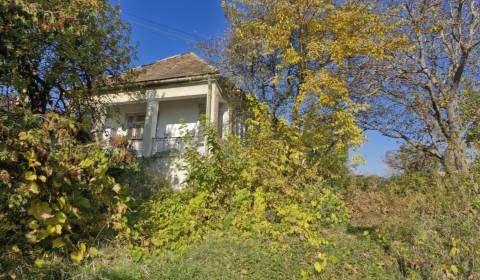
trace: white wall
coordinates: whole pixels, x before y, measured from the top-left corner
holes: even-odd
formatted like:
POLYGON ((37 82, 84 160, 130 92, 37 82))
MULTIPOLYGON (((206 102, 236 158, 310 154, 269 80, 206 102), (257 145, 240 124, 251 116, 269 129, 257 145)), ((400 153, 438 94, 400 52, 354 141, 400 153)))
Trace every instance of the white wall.
POLYGON ((134 103, 130 104, 116 105, 110 108, 110 116, 106 119, 105 124, 105 131, 109 134, 104 136, 108 137, 114 135, 126 135, 126 124, 128 115, 145 113, 146 109, 146 103, 134 103))
POLYGON ((183 137, 181 129, 184 123, 189 131, 194 131, 198 133, 199 122, 200 118, 200 105, 205 107, 205 99, 201 98, 196 99, 166 101, 160 101, 159 106, 159 116, 157 124, 157 131, 156 136, 157 138, 168 137, 183 137))
MULTIPOLYGON (((170 137, 182 137, 182 126, 185 124, 188 130, 193 130, 198 134, 200 115, 205 114, 208 88, 208 83, 204 83, 175 85, 170 85, 147 91, 143 90, 134 92, 130 94, 107 95, 109 102, 117 113, 115 116, 106 120, 107 127, 110 132, 114 130, 116 135, 126 135, 126 116, 133 114, 145 113, 147 104, 146 102, 147 98, 146 93, 148 92, 150 98, 158 100, 159 104, 156 132, 153 136, 157 138, 170 137)), ((179 187, 184 180, 186 175, 175 166, 173 158, 168 157, 158 159, 158 165, 155 166, 159 172, 165 174, 173 187, 179 187)), ((212 116, 219 126, 219 132, 220 136, 225 136, 231 122, 229 111, 224 99, 219 95, 220 91, 215 83, 213 85, 213 94, 217 94, 214 101, 219 105, 219 111, 212 116)), ((199 151, 204 153, 204 148, 200 146, 199 151)), ((137 149, 141 149, 140 145, 137 149)))
MULTIPOLYGON (((148 98, 155 99, 164 100, 185 99, 189 99, 193 98, 206 96, 208 91, 208 84, 205 80, 204 82, 188 83, 174 85, 170 84, 170 85, 159 86, 159 87, 148 91, 148 98)), ((137 90, 139 91, 126 92, 114 94, 106 94, 101 96, 102 100, 107 103, 114 104, 122 104, 143 101, 147 99, 147 90, 137 90)))

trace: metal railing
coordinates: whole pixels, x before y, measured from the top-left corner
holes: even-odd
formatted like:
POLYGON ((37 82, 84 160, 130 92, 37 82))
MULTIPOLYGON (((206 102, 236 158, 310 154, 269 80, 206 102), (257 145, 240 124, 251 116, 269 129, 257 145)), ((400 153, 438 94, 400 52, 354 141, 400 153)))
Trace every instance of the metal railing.
MULTIPOLYGON (((152 155, 159 154, 167 154, 165 155, 178 154, 184 152, 186 145, 182 137, 164 137, 158 138, 152 138, 152 155)), ((128 141, 128 145, 131 149, 135 150, 138 156, 143 156, 144 146, 144 139, 139 138, 129 139, 127 140, 125 135, 125 141, 128 141)), ((203 139, 195 139, 191 144, 199 146, 199 152, 202 152, 202 148, 203 139)), ((111 144, 113 142, 111 138, 110 140, 111 144)))
POLYGON ((185 148, 184 142, 182 137, 163 137, 161 138, 153 138, 152 141, 152 154, 163 153, 173 153, 178 152, 182 153, 185 148))

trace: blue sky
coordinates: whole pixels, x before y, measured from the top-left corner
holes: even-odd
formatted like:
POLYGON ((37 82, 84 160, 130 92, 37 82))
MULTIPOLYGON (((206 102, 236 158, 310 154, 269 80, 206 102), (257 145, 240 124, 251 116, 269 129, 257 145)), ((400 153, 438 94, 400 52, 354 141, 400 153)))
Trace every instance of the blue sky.
MULTIPOLYGON (((139 44, 138 53, 138 60, 133 64, 138 65, 150 63, 163 58, 177 54, 195 50, 194 45, 195 41, 217 35, 221 35, 227 25, 220 4, 220 0, 135 0, 111 0, 115 4, 119 4, 122 11, 122 18, 132 25, 132 41, 139 44)), ((364 158, 367 164, 357 168, 357 173, 385 175, 389 172, 384 162, 385 152, 394 149, 398 146, 395 141, 386 138, 375 132, 367 132, 368 142, 357 150, 364 158)))

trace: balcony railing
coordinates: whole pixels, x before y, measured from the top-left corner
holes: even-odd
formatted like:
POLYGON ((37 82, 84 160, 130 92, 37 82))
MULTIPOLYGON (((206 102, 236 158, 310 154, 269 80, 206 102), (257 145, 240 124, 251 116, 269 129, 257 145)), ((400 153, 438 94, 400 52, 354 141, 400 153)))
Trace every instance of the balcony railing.
MULTIPOLYGON (((164 154, 169 155, 182 153, 185 149, 186 145, 182 137, 164 137, 160 138, 152 138, 152 155, 159 154, 164 154)), ((127 136, 116 136, 111 138, 110 139, 110 145, 114 146, 123 145, 128 145, 131 149, 135 150, 138 156, 144 156, 144 139, 138 138, 131 139, 127 139, 127 136)), ((199 140, 198 139, 191 144, 197 144, 199 152, 203 153, 203 146, 200 144, 203 143, 203 139, 199 140)))
POLYGON ((162 138, 153 138, 152 141, 152 154, 163 153, 179 152, 179 153, 183 152, 183 151, 185 147, 182 137, 164 137, 162 138))

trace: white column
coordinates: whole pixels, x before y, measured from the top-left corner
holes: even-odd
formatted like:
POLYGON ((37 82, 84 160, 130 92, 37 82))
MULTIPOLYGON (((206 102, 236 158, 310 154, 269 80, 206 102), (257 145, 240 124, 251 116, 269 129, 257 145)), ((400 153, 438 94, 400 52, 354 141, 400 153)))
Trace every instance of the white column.
POLYGON ((226 103, 222 103, 223 107, 222 126, 222 136, 225 137, 230 133, 231 128, 230 117, 230 112, 231 114, 230 106, 226 103))
POLYGON ((206 99, 206 119, 209 121, 211 121, 211 104, 213 91, 212 88, 212 80, 209 76, 208 81, 208 89, 206 99))
POLYGON ((218 125, 219 105, 219 98, 220 98, 218 90, 216 86, 215 86, 212 92, 210 100, 211 101, 210 108, 210 120, 213 125, 218 129, 218 125))
POLYGON ((156 132, 158 117, 159 102, 156 100, 148 98, 147 103, 145 118, 145 122, 143 136, 143 157, 147 157, 152 155, 153 142, 152 138, 156 137, 156 132))

